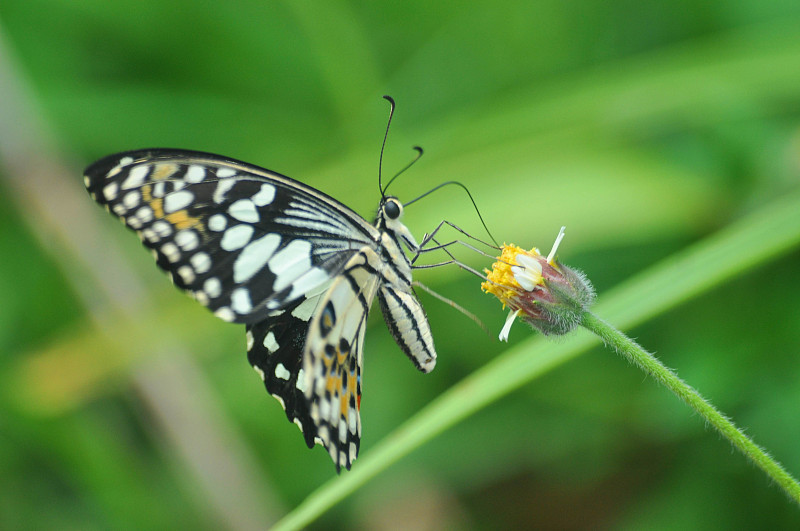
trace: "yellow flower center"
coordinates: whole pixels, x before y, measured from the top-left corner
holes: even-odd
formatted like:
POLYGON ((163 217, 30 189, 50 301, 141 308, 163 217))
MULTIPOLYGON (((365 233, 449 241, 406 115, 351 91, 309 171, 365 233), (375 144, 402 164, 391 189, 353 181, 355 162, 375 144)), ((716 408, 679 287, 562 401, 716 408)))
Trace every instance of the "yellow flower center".
MULTIPOLYGON (((504 308, 523 288, 515 278, 515 273, 511 268, 528 270, 527 263, 519 264, 517 256, 521 254, 533 260, 542 256, 535 247, 529 252, 513 244, 503 244, 501 255, 496 262, 492 264, 492 270, 485 269, 484 271, 487 275, 487 280, 481 284, 481 289, 485 292, 495 295, 502 303, 504 308)), ((541 271, 538 270, 538 280, 541 281, 541 271)), ((523 258, 523 262, 529 262, 523 258)), ((531 275, 536 272, 530 271, 531 275)))

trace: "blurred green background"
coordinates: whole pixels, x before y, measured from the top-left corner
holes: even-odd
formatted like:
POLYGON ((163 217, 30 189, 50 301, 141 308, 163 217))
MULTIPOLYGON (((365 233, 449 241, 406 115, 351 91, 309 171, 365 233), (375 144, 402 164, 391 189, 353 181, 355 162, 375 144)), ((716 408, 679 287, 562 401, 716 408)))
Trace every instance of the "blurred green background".
MULTIPOLYGON (((116 151, 146 147, 179 147, 220 153, 280 171, 326 191, 369 218, 377 203, 377 160, 387 112, 382 93, 399 102, 383 165, 390 175, 410 160, 415 143, 427 149, 421 161, 393 185, 392 192, 407 200, 446 180, 457 179, 469 186, 497 239, 548 249, 561 224, 569 227, 560 258, 585 271, 602 293, 797 186, 800 175, 800 3, 764 0, 509 2, 239 2, 3 0, 0 6, 0 480, 0 529, 258 529, 277 519, 335 473, 326 452, 308 449, 246 362, 243 328, 224 324, 170 286, 132 234, 95 206, 82 190, 81 169, 95 159, 116 151)), ((672 396, 607 350, 597 349, 508 396, 404 459, 314 524, 318 529, 799 529, 798 508, 672 396)), ((731 417, 793 473, 800 474, 800 282, 797 250, 629 332, 731 417)), ((376 311, 365 346, 362 454, 419 409, 505 348, 443 303, 421 293, 436 339, 440 363, 431 375, 418 374, 392 341, 376 311)), ((479 292, 477 279, 455 269, 420 271, 417 278, 478 314, 496 334, 506 317, 495 300, 479 292)), ((480 236, 484 235, 465 194, 451 187, 409 207, 404 220, 418 237, 444 217, 480 236)), ((459 256, 479 270, 491 261, 464 251, 459 256)), ((515 325, 511 342, 532 333, 515 325)))

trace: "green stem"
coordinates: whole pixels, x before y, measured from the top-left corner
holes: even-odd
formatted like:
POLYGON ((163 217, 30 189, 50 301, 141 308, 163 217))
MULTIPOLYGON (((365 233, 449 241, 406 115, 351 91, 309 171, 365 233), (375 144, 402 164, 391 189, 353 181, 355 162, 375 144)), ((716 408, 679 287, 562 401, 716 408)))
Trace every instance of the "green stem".
POLYGON ((757 445, 695 390, 678 377, 674 372, 630 338, 590 312, 584 312, 581 325, 602 339, 606 345, 612 348, 625 358, 661 383, 697 412, 724 437, 770 477, 796 502, 800 505, 800 484, 776 461, 757 445))

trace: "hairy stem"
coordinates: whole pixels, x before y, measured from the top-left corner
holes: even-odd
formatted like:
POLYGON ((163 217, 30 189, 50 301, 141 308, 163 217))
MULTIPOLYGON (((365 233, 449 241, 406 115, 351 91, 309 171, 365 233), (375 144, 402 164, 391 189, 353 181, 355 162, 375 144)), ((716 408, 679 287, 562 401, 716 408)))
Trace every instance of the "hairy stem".
POLYGON ((692 408, 736 448, 744 454, 773 480, 796 502, 800 505, 800 484, 776 461, 749 438, 727 418, 696 391, 682 380, 670 369, 634 341, 601 319, 589 312, 584 312, 581 325, 602 339, 606 345, 612 348, 630 362, 661 383, 692 408))

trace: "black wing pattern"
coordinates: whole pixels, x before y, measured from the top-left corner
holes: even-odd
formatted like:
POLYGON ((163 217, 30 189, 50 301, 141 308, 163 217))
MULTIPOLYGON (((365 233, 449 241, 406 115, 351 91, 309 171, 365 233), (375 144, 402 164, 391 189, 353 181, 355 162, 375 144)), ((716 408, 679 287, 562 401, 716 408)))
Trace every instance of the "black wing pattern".
POLYGON ((255 323, 317 288, 341 271, 349 258, 365 245, 375 246, 378 231, 345 206, 324 194, 285 176, 235 160, 200 152, 164 149, 148 149, 117 154, 101 159, 85 171, 86 186, 93 198, 123 220, 126 225, 137 232, 145 245, 155 252, 158 266, 170 273, 175 284, 188 292, 223 320, 242 323, 255 323))

